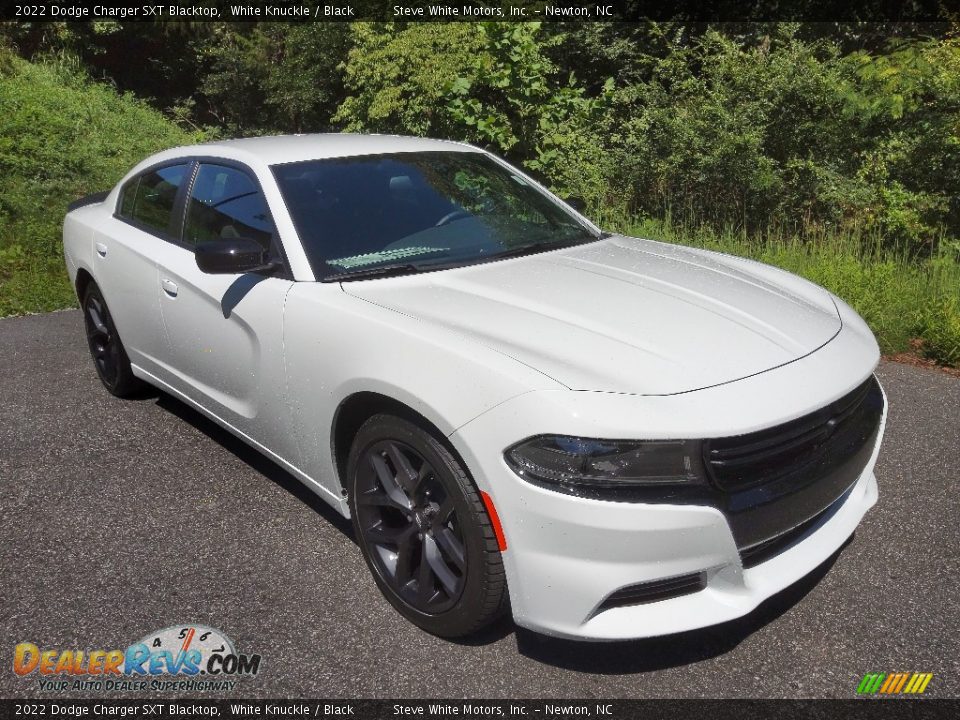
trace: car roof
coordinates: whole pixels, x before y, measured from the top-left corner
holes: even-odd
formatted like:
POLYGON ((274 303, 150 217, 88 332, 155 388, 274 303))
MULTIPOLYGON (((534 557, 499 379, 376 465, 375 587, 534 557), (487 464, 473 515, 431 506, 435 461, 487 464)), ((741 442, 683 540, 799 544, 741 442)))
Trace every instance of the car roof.
POLYGON ((328 133, 318 134, 267 136, 217 141, 176 149, 180 155, 224 155, 249 160, 255 159, 269 165, 308 160, 402 152, 435 151, 482 152, 464 143, 406 136, 365 134, 328 133))

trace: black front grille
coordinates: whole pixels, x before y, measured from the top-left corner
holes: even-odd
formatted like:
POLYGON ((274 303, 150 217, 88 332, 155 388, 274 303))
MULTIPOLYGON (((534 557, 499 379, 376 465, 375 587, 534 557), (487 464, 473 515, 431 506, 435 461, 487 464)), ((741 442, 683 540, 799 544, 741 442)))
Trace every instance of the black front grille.
POLYGON ((876 381, 872 377, 850 393, 820 410, 776 427, 745 435, 708 441, 704 449, 704 460, 711 479, 720 490, 735 492, 751 486, 765 483, 814 463, 823 455, 836 449, 837 440, 843 441, 845 430, 849 427, 858 427, 870 409, 866 401, 872 388, 877 387, 876 381))
POLYGON ((616 607, 629 606, 660 601, 698 592, 706 587, 706 574, 701 572, 666 579, 637 584, 621 588, 606 598, 597 609, 597 613, 616 607))
POLYGON ((704 443, 704 463, 710 481, 719 493, 719 505, 727 516, 738 546, 742 550, 779 537, 813 518, 830 506, 857 480, 872 455, 883 410, 883 397, 878 382, 872 377, 847 395, 815 412, 772 428, 740 436, 710 440, 704 443))

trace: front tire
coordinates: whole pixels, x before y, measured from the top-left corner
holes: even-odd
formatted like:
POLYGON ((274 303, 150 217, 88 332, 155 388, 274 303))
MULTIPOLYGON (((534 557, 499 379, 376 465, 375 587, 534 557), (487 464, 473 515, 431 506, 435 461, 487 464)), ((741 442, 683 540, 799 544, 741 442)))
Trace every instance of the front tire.
POLYGON ((505 610, 507 597, 505 575, 495 534, 478 491, 460 463, 436 437, 420 426, 393 415, 380 414, 369 419, 357 433, 349 455, 347 473, 349 500, 353 526, 360 548, 381 592, 403 616, 428 632, 443 637, 460 637, 474 633, 494 621, 505 610))
POLYGON ((99 378, 108 391, 115 396, 123 398, 133 396, 145 387, 144 383, 133 375, 129 359, 118 334, 111 315, 99 287, 91 281, 84 294, 82 304, 88 345, 99 378))

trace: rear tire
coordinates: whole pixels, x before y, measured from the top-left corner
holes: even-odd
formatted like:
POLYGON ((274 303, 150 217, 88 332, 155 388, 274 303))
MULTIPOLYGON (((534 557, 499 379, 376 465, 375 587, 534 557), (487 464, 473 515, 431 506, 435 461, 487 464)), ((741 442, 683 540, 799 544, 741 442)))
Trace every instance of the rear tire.
POLYGON ((507 605, 506 579, 496 536, 479 493, 465 469, 444 444, 424 428, 397 416, 382 414, 370 418, 357 433, 348 458, 347 477, 353 528, 365 559, 381 592, 404 617, 433 635, 451 638, 473 634, 502 615, 507 605))
POLYGON ((82 306, 89 349, 99 378, 108 391, 115 396, 125 398, 136 394, 145 388, 145 384, 133 375, 129 360, 100 289, 95 283, 91 282, 87 287, 83 297, 82 306))

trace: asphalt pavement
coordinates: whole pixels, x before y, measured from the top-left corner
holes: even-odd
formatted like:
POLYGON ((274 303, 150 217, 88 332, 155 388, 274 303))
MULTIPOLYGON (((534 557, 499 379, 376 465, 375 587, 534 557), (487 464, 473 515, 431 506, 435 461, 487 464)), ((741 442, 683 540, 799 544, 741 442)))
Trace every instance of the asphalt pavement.
POLYGON ((646 641, 593 645, 548 639, 504 623, 465 644, 436 639, 403 620, 378 593, 345 522, 286 473, 178 401, 156 394, 132 401, 115 400, 100 386, 86 350, 79 311, 0 320, 0 658, 0 697, 58 697, 58 692, 40 690, 35 674, 21 679, 10 669, 15 644, 29 641, 43 648, 122 649, 156 629, 193 622, 221 629, 242 652, 262 655, 261 671, 232 694, 250 697, 398 697, 413 698, 852 697, 865 672, 933 672, 927 696, 960 696, 960 496, 960 380, 932 370, 883 362, 878 373, 891 402, 887 433, 877 468, 881 497, 848 544, 811 576, 767 602, 746 618, 710 629, 646 641))

